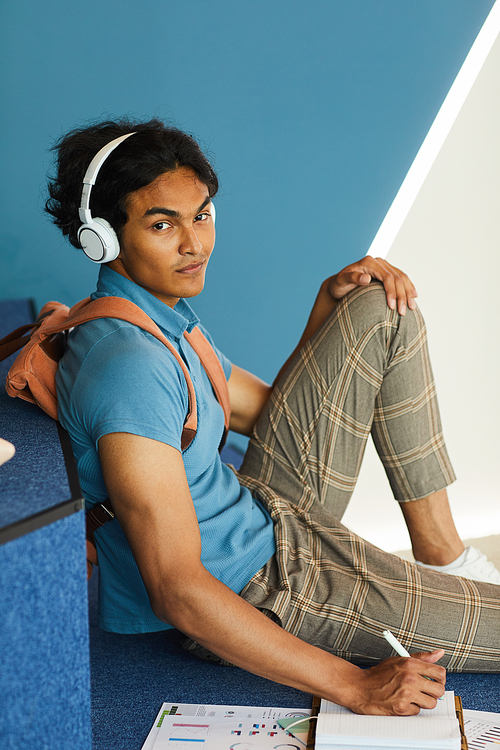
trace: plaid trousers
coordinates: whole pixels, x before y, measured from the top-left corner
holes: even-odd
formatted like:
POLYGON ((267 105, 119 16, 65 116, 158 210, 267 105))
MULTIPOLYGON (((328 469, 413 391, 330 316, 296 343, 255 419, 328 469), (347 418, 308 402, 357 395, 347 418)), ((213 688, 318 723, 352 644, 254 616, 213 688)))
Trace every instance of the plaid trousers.
POLYGON ((258 420, 238 477, 266 505, 274 521, 277 552, 239 594, 299 638, 355 663, 370 665, 394 653, 381 634, 388 627, 409 650, 446 649, 442 663, 450 671, 500 671, 500 587, 427 570, 382 551, 353 533, 340 523, 355 485, 368 436, 371 432, 397 501, 404 502, 421 498, 447 486, 455 478, 444 444, 423 319, 418 309, 403 316, 388 308, 382 284, 374 283, 349 293, 290 364, 274 388, 271 399, 258 420))

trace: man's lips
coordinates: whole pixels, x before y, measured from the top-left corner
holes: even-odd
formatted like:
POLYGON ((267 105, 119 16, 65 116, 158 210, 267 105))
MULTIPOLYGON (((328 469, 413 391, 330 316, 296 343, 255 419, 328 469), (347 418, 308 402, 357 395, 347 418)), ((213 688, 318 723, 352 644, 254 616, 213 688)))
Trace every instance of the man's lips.
POLYGON ((185 274, 190 274, 195 273, 202 268, 205 262, 203 259, 199 261, 183 267, 177 270, 177 272, 185 274))

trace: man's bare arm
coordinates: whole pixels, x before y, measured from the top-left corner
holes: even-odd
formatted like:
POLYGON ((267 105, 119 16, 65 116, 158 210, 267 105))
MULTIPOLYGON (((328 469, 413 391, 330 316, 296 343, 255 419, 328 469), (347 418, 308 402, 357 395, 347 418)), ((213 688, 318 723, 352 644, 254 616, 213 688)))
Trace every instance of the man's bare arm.
POLYGON ((103 436, 99 442, 99 452, 106 485, 118 519, 129 542, 143 579, 155 614, 162 620, 168 622, 226 660, 263 677, 327 698, 359 712, 386 714, 416 714, 420 707, 433 707, 444 691, 445 671, 434 663, 443 653, 423 655, 421 659, 390 658, 371 670, 363 670, 304 642, 282 629, 212 576, 200 562, 201 546, 199 528, 184 470, 181 454, 172 447, 153 440, 124 433, 103 436))
POLYGON ((256 376, 240 367, 233 365, 228 384, 230 399, 231 410, 230 429, 241 434, 250 436, 255 423, 271 393, 273 388, 256 376))

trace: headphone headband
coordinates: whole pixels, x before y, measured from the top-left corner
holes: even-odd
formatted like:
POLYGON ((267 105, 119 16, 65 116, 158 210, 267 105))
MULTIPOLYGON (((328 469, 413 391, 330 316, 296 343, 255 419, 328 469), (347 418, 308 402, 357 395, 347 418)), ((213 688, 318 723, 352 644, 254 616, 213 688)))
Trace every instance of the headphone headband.
POLYGON ((90 163, 83 179, 83 187, 79 212, 79 218, 84 223, 89 223, 93 220, 90 211, 90 195, 92 187, 95 183, 98 174, 102 165, 112 151, 114 151, 120 143, 135 133, 135 131, 121 136, 111 141, 98 151, 90 163))

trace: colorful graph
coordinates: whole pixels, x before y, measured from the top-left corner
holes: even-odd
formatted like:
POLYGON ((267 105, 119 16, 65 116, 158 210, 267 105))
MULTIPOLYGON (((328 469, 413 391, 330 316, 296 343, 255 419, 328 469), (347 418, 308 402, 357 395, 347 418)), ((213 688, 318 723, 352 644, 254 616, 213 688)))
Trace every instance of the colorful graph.
POLYGON ((489 747, 496 745, 500 746, 500 728, 495 727, 484 732, 478 737, 471 741, 468 741, 469 750, 484 750, 489 747))
POLYGON ((465 721, 465 729, 468 741, 469 750, 488 750, 488 748, 500 748, 500 727, 496 722, 484 721, 482 717, 478 718, 479 711, 473 717, 465 721))
POLYGON ((300 750, 305 750, 303 739, 291 735, 279 725, 286 713, 288 722, 302 722, 309 714, 308 710, 289 708, 233 706, 226 705, 218 706, 199 704, 164 703, 157 716, 150 742, 143 748, 149 750, 225 750, 300 750))
MULTIPOLYGON (((204 743, 209 732, 210 725, 207 724, 187 723, 173 723, 171 729, 171 733, 168 739, 168 743, 195 743, 199 744, 204 743)), ((181 747, 186 747, 186 745, 181 745, 181 747)))

